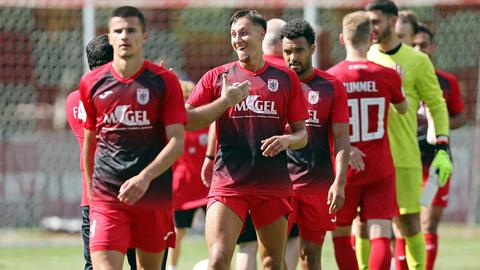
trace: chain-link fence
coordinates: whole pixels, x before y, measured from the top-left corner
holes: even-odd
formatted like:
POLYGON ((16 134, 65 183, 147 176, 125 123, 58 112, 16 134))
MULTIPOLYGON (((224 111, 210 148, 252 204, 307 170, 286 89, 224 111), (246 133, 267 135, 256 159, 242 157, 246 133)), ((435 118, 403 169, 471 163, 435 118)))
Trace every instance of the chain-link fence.
MULTIPOLYGON (((67 127, 64 106, 67 94, 76 88, 83 71, 83 27, 81 1, 65 1, 61 7, 53 7, 50 1, 5 1, 0 1, 0 227, 36 226, 41 217, 55 215, 69 217, 80 216, 78 207, 81 191, 81 178, 78 167, 79 150, 75 139, 67 127)), ((467 126, 451 133, 455 168, 451 189, 450 204, 445 218, 452 221, 466 221, 469 214, 472 221, 479 220, 480 205, 475 196, 479 191, 477 171, 473 169, 480 164, 475 151, 476 107, 480 52, 477 47, 480 42, 480 2, 466 1, 437 1, 445 4, 431 5, 429 1, 410 1, 418 4, 408 7, 417 12, 420 19, 434 27, 436 34, 437 51, 434 58, 435 65, 439 68, 456 74, 459 79, 469 121, 467 126)), ((210 68, 234 59, 229 43, 228 20, 236 9, 253 6, 268 18, 278 17, 288 20, 305 16, 302 4, 290 5, 291 1, 277 1, 259 0, 248 2, 250 6, 241 6, 235 1, 138 1, 133 3, 145 3, 141 8, 146 18, 149 37, 146 47, 146 58, 151 60, 162 59, 182 77, 196 81, 210 68)), ((333 1, 323 1, 315 6, 319 49, 317 53, 318 66, 324 70, 344 58, 344 51, 338 42, 342 17, 348 12, 361 7, 363 1, 350 1, 354 6, 349 6, 343 0, 341 7, 333 1)), ((95 24, 96 34, 106 33, 108 16, 113 8, 100 1, 95 9, 95 24)))

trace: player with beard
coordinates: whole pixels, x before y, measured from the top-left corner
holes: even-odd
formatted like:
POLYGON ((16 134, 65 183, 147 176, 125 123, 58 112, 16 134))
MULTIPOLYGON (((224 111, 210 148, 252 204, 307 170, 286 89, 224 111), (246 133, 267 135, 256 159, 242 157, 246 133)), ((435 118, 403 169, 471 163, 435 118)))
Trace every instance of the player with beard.
POLYGON ((307 102, 307 106, 310 117, 306 122, 309 140, 306 147, 298 150, 288 150, 288 166, 293 185, 294 195, 294 216, 292 221, 298 224, 300 239, 300 263, 303 269, 321 269, 321 253, 326 231, 335 229, 335 214, 342 206, 345 198, 344 194, 345 180, 348 164, 349 146, 347 97, 344 86, 331 75, 312 66, 312 57, 315 50, 315 33, 309 23, 301 19, 297 19, 287 23, 281 32, 284 59, 290 69, 294 71, 302 82, 302 88, 303 96, 307 102))
POLYGON ((452 164, 448 152, 448 140, 449 128, 447 108, 432 64, 427 55, 401 43, 394 30, 398 14, 398 9, 393 1, 386 0, 376 0, 365 6, 373 26, 372 38, 375 43, 370 49, 368 55, 369 60, 384 66, 395 69, 402 79, 402 85, 409 107, 406 114, 402 116, 390 109, 388 132, 391 150, 395 168, 397 197, 399 206, 400 216, 393 220, 406 244, 406 257, 409 269, 425 269, 425 243, 420 226, 420 207, 419 200, 421 191, 422 171, 420 152, 416 135, 417 129, 417 116, 418 105, 422 100, 430 110, 435 126, 435 132, 437 136, 435 158, 431 165, 437 169, 440 183, 445 183, 452 171, 452 164))
POLYGON ((290 204, 292 193, 292 187, 287 166, 286 149, 298 149, 304 147, 307 141, 305 122, 307 115, 304 101, 301 95, 300 83, 294 72, 286 68, 271 64, 264 60, 261 46, 266 30, 266 20, 258 12, 251 10, 243 10, 235 13, 230 20, 230 34, 232 47, 238 56, 238 60, 215 68, 207 72, 199 82, 186 104, 190 119, 186 128, 193 128, 206 126, 216 119, 217 149, 213 175, 208 198, 206 222, 206 235, 209 253, 209 269, 229 269, 236 242, 242 230, 247 213, 250 212, 253 223, 257 231, 261 259, 264 269, 284 269, 284 257, 288 223, 286 216, 292 211, 290 204), (238 104, 231 102, 221 94, 233 86, 240 92, 247 89, 248 96, 238 104), (285 126, 288 122, 293 132, 285 134, 285 126))
MULTIPOLYGON (((446 184, 438 190, 430 206, 422 208, 421 215, 421 223, 426 243, 426 270, 433 270, 434 264, 438 248, 438 236, 437 232, 444 210, 448 204, 448 199, 450 180, 448 180, 446 184)), ((461 95, 458 81, 455 75, 436 69, 435 71, 446 101, 449 114, 449 119, 450 129, 455 129, 463 126, 466 121, 465 113, 463 109, 464 105, 461 95)), ((434 157, 435 149, 433 145, 435 136, 428 136, 427 134, 434 135, 433 128, 427 119, 431 119, 431 117, 427 117, 425 109, 423 114, 418 116, 418 138, 422 157, 423 171, 423 179, 425 184, 428 178, 428 172, 434 157)), ((435 48, 433 41, 434 36, 431 30, 425 25, 420 23, 418 27, 418 33, 414 36, 412 46, 416 49, 425 53, 431 58, 434 54, 435 48)))

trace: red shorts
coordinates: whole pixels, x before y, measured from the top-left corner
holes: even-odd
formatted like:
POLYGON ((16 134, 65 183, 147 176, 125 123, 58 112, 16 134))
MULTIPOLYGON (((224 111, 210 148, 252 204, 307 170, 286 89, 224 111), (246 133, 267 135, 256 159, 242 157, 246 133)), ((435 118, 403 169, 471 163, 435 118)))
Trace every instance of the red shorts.
POLYGON ((329 214, 329 206, 327 205, 328 191, 313 194, 295 193, 292 205, 294 210, 291 221, 297 223, 299 228, 299 234, 302 239, 321 245, 323 244, 326 231, 332 231, 336 229, 335 219, 336 220, 335 214, 329 214))
POLYGON ((347 183, 345 190, 345 201, 343 206, 337 213, 337 226, 346 226, 351 225, 353 220, 358 214, 358 207, 360 207, 360 217, 361 221, 365 221, 369 219, 391 219, 399 214, 398 206, 396 196, 396 189, 395 178, 393 177, 390 179, 386 179, 382 181, 378 181, 364 185, 352 186, 347 183))
POLYGON ((241 218, 242 221, 245 221, 248 212, 250 212, 251 218, 255 228, 257 229, 274 222, 283 216, 287 216, 292 212, 291 201, 291 197, 282 197, 260 196, 215 196, 208 198, 207 210, 213 203, 218 202, 222 203, 232 210, 237 215, 241 218))
POLYGON ((167 247, 175 247, 175 235, 172 214, 172 210, 154 209, 147 209, 128 207, 120 207, 109 204, 96 204, 90 206, 90 249, 92 252, 96 251, 115 250, 124 253, 130 248, 134 247, 150 253, 157 253, 162 251, 167 247))
MULTIPOLYGON (((431 206, 446 208, 448 205, 449 188, 450 186, 451 177, 450 176, 445 186, 439 188, 431 204, 431 206)), ((428 176, 429 172, 428 171, 429 169, 428 166, 426 171, 424 167, 423 170, 423 187, 425 184, 428 180, 428 176)))

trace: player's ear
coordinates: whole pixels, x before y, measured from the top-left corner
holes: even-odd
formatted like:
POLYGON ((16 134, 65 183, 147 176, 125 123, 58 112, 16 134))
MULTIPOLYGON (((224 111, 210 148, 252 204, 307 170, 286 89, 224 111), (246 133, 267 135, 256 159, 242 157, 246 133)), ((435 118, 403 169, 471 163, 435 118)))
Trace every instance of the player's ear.
POLYGON ((344 37, 342 32, 341 34, 340 32, 339 39, 340 44, 344 46, 345 45, 344 41, 344 37))
POLYGON ((144 38, 143 43, 144 45, 148 39, 148 37, 149 37, 147 32, 144 32, 143 34, 144 38))
POLYGON ((316 45, 314 44, 313 43, 310 47, 310 56, 313 56, 314 52, 315 54, 316 45))

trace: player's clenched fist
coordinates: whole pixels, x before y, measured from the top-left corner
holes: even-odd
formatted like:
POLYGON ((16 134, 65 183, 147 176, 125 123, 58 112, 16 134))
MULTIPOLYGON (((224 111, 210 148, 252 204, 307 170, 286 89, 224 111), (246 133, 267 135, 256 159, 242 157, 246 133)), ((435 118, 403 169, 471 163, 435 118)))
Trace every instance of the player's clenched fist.
POLYGON ((122 184, 119 191, 119 195, 117 197, 120 201, 127 204, 132 205, 138 201, 145 193, 149 186, 150 182, 148 179, 141 177, 138 175, 129 179, 122 184))
POLYGON ((247 80, 244 81, 240 83, 233 83, 232 85, 228 85, 227 80, 227 76, 226 74, 222 74, 222 86, 221 97, 225 99, 229 105, 230 106, 231 106, 235 105, 247 97, 249 92, 251 88, 251 82, 247 80))

